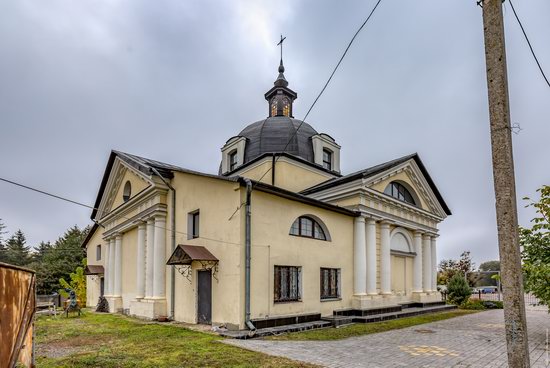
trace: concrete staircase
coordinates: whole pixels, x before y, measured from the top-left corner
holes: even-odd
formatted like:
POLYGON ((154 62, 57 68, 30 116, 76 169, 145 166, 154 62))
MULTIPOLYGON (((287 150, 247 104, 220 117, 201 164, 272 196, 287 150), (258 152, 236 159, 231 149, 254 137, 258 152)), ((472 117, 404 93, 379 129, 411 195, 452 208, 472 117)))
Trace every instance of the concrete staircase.
POLYGON ((455 305, 447 305, 443 302, 420 303, 416 302, 408 302, 392 306, 378 308, 360 309, 347 309, 335 310, 332 316, 323 317, 319 314, 311 314, 287 317, 277 317, 254 320, 253 322, 257 328, 255 331, 244 330, 232 331, 231 330, 218 332, 223 336, 239 339, 245 339, 275 335, 291 332, 296 332, 331 327, 338 327, 355 323, 372 323, 425 314, 446 311, 456 309, 455 305))
POLYGON ((440 302, 433 302, 427 303, 411 302, 403 303, 393 306, 379 308, 359 309, 351 309, 334 310, 333 316, 323 317, 323 321, 331 322, 333 327, 337 327, 348 324, 355 323, 369 323, 378 322, 407 317, 456 309, 457 307, 453 305, 447 305, 442 301, 440 302))

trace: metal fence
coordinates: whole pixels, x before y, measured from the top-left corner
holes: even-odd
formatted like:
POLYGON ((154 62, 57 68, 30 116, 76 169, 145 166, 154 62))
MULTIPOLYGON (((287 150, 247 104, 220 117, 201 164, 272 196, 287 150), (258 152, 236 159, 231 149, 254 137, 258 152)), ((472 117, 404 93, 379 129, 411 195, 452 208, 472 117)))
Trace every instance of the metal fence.
MULTIPOLYGON (((483 293, 479 292, 471 295, 470 299, 477 300, 498 301, 502 301, 502 294, 496 293, 483 293)), ((526 293, 524 296, 525 303, 529 305, 538 305, 540 301, 539 300, 535 295, 526 293)))
POLYGON ((35 276, 34 271, 7 264, 0 263, 0 364, 0 368, 10 368, 21 365, 28 367, 34 366, 33 335, 33 330, 35 307, 35 276))

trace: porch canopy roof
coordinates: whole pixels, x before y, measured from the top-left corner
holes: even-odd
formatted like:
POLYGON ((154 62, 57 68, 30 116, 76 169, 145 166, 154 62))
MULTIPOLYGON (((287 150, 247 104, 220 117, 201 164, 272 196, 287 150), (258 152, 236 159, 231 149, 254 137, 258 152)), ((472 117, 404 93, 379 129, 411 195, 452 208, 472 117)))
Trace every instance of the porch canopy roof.
POLYGON ((95 275, 104 274, 104 267, 101 265, 87 265, 85 268, 84 274, 87 275, 95 275))
POLYGON ((186 245, 179 244, 176 248, 173 253, 170 257, 166 264, 169 265, 190 265, 194 261, 205 261, 218 262, 219 260, 209 251, 204 246, 200 246, 186 245))

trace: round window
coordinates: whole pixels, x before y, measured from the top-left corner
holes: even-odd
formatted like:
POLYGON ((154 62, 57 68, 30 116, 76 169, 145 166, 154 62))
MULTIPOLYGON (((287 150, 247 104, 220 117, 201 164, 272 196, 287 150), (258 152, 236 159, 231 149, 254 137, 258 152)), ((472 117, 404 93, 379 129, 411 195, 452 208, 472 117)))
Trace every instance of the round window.
POLYGON ((126 202, 130 199, 131 195, 131 185, 130 181, 127 181, 125 184, 123 192, 123 201, 126 202))

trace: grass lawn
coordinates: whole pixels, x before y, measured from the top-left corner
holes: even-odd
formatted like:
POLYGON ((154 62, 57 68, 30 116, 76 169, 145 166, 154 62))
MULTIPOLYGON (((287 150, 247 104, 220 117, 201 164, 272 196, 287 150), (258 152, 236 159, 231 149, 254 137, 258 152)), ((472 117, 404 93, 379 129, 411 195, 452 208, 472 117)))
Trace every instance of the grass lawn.
POLYGON ((452 311, 429 314, 386 321, 366 324, 361 323, 335 328, 322 329, 299 332, 267 337, 264 339, 275 340, 336 340, 350 337, 363 335, 381 332, 413 326, 447 319, 478 312, 474 310, 452 310, 452 311))
POLYGON ((222 338, 216 335, 194 331, 176 325, 149 323, 119 315, 102 314, 86 312, 79 318, 70 316, 71 318, 42 316, 37 318, 36 325, 37 367, 192 367, 313 367, 315 366, 245 350, 221 343, 222 338))

